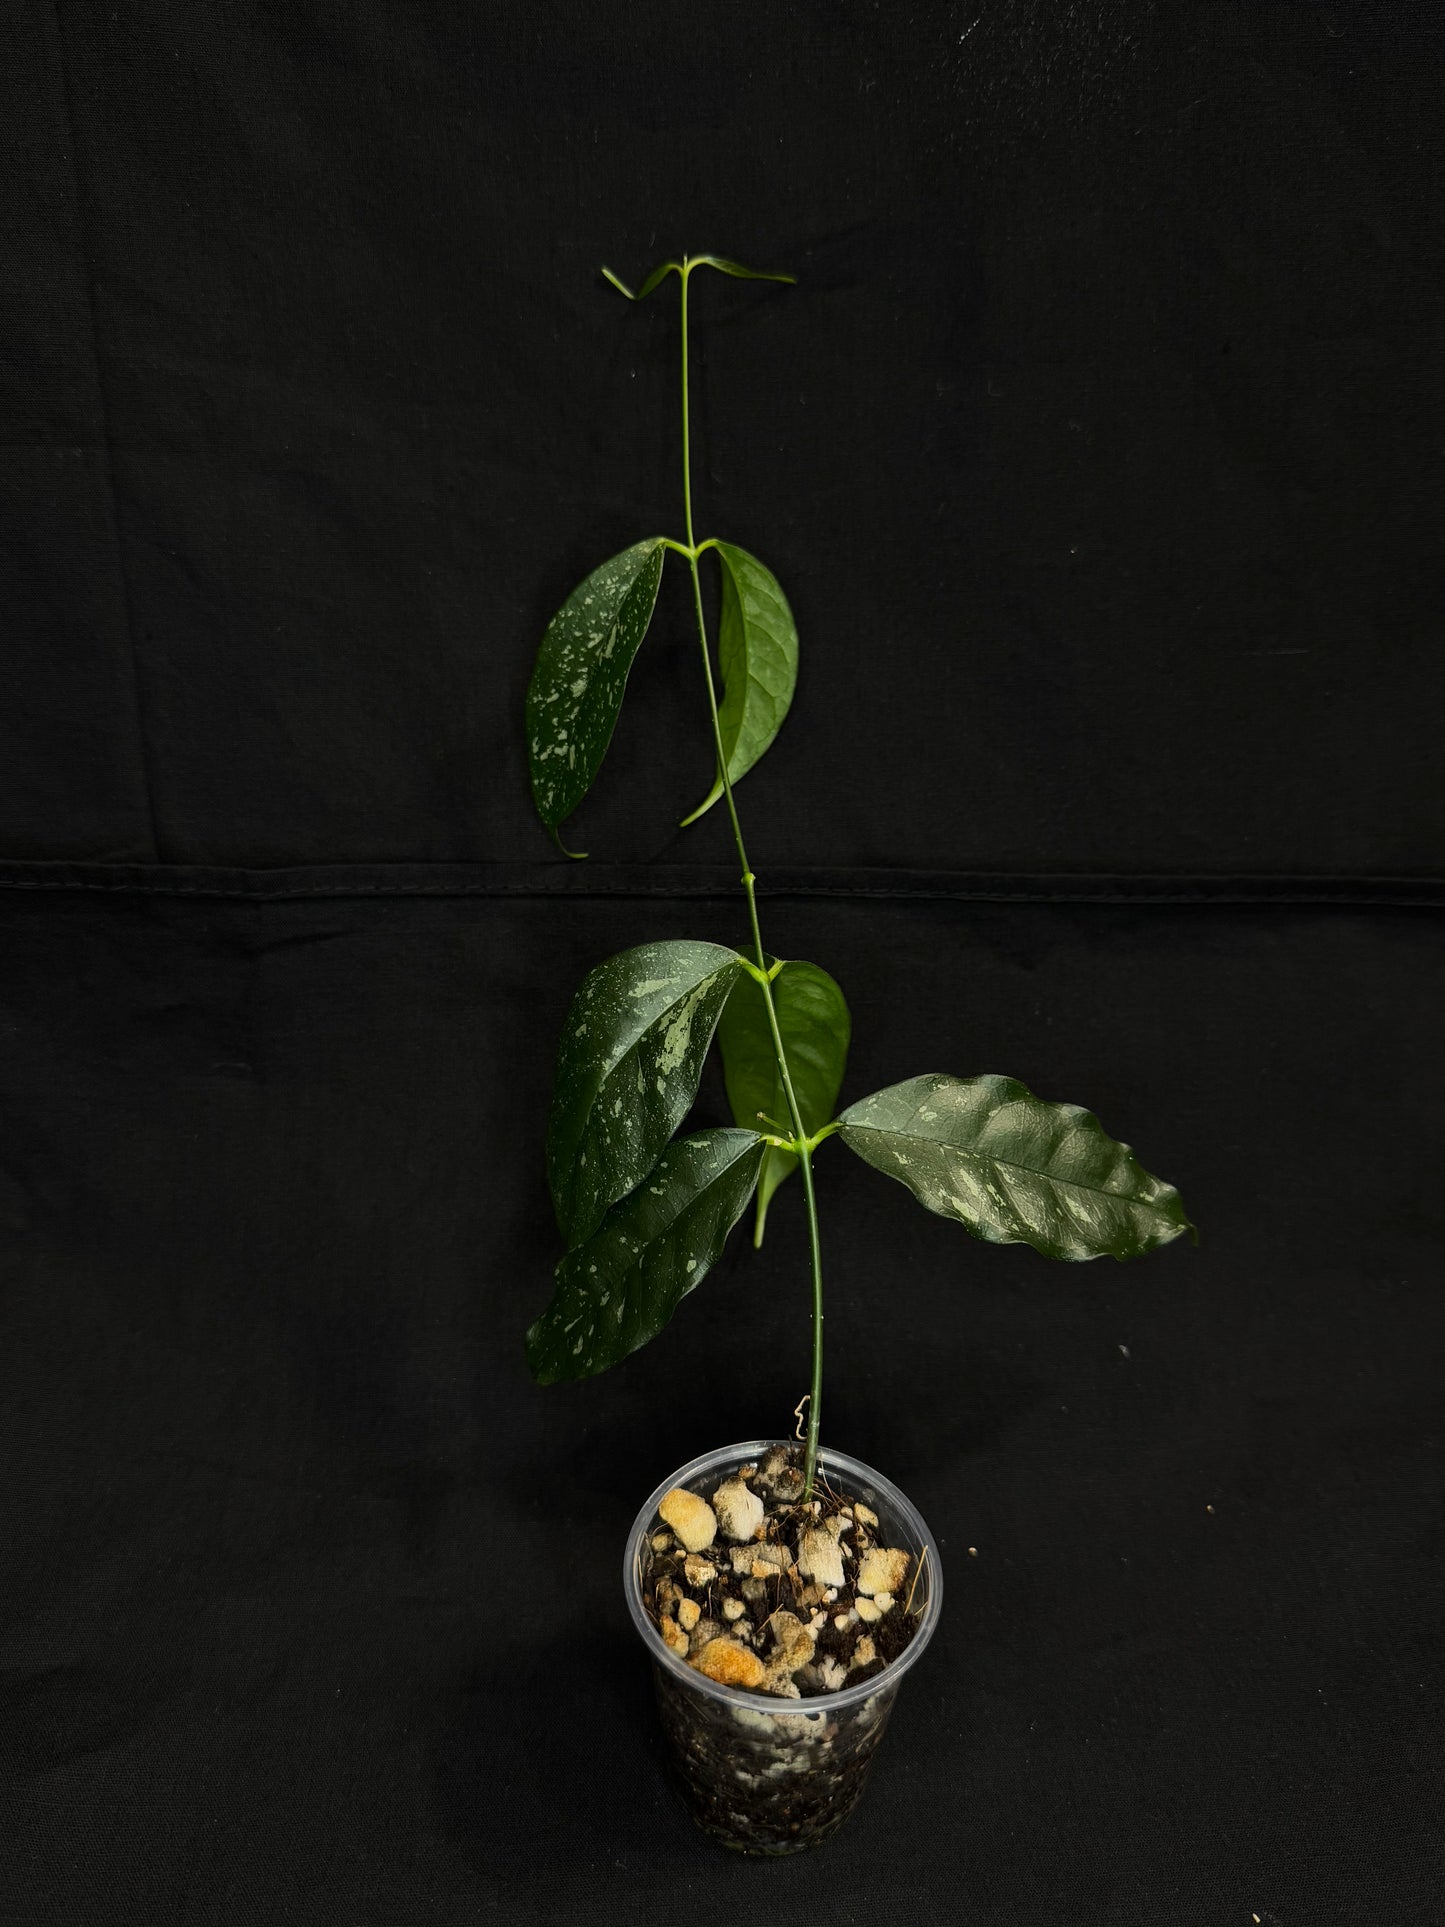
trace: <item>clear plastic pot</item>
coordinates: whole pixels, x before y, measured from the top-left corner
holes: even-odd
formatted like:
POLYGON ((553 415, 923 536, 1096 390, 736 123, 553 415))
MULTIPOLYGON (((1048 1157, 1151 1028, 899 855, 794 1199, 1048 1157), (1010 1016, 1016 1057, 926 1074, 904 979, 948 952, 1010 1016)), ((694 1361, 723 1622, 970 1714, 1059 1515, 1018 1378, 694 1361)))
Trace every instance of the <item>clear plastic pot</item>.
POLYGON ((937 1543, 909 1499, 881 1474, 843 1454, 825 1449, 819 1457, 828 1484, 871 1507, 879 1515, 881 1543, 905 1548, 914 1556, 916 1632, 903 1652, 883 1671, 857 1685, 799 1700, 778 1698, 716 1683, 666 1647, 643 1602, 644 1572, 661 1500, 672 1487, 682 1486, 706 1498, 745 1462, 760 1462, 783 1441, 760 1440, 723 1448, 692 1460, 664 1480, 639 1511, 628 1536, 623 1583, 632 1619, 652 1658, 659 1705, 669 1747, 694 1818, 702 1829, 725 1846, 750 1854, 781 1855, 816 1846, 838 1829, 856 1804, 903 1678, 922 1655, 937 1624, 942 1604, 942 1575, 937 1543))

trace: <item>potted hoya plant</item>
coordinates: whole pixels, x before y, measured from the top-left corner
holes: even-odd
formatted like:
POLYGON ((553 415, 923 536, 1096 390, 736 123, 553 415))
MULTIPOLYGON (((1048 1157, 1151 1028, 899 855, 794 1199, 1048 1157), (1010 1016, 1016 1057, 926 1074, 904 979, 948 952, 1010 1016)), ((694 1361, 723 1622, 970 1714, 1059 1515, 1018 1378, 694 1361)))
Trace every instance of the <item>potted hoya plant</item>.
POLYGON ((631 664, 648 631, 667 556, 689 571, 715 759, 714 781, 688 824, 721 801, 730 817, 749 932, 739 950, 699 941, 645 942, 595 965, 579 988, 562 1029, 546 1148, 549 1183, 565 1247, 550 1304, 526 1334, 530 1370, 541 1385, 598 1374, 656 1336, 709 1269, 751 1203, 759 1245, 773 1193, 797 1172, 811 1254, 812 1370, 795 1435, 712 1449, 672 1472, 642 1504, 625 1546, 624 1581, 632 1617, 651 1654, 665 1727, 697 1820, 717 1840, 750 1853, 788 1853, 824 1840, 852 1810, 903 1676, 921 1655, 942 1609, 938 1547, 908 1498, 881 1474, 822 1444, 823 1268, 812 1160, 832 1138, 980 1239, 1072 1261, 1140 1256, 1193 1230, 1176 1189, 1153 1176, 1083 1108, 1042 1100, 1005 1075, 919 1074, 837 1109, 851 1028, 840 986, 818 965, 767 951, 734 789, 775 740, 793 699, 800 645, 785 593, 767 566, 738 545, 694 533, 688 379, 688 290, 698 269, 784 284, 795 279, 705 254, 662 263, 633 292, 605 268, 606 279, 630 300, 643 300, 674 275, 680 286, 683 539, 651 535, 602 564, 573 592, 545 631, 527 695, 526 720, 533 799, 554 839, 595 780, 617 721, 631 664), (734 1125, 681 1134, 714 1040, 719 1046, 734 1125), (701 568, 721 571, 716 670, 707 632, 701 568))

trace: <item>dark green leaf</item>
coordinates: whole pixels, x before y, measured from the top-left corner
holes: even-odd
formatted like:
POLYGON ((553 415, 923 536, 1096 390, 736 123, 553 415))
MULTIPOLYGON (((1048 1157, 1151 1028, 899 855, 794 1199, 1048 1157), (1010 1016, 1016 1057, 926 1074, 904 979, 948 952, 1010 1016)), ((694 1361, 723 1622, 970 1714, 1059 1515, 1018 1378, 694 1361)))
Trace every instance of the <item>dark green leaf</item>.
POLYGON ((594 1233, 607 1209, 642 1181, 694 1102, 704 1059, 724 1003, 743 972, 737 953, 717 945, 680 940, 646 944, 611 957, 588 974, 572 1003, 561 1038, 547 1146, 549 1180, 561 1230, 570 1247, 594 1233))
POLYGON ((985 1242, 1029 1244, 1047 1256, 1071 1260, 1135 1257, 1192 1230, 1177 1190, 1143 1170, 1126 1146, 1111 1139, 1091 1113, 1077 1106, 1044 1102, 1015 1080, 989 1075, 968 1080, 933 1074, 907 1080, 862 1100, 841 1113, 842 1137, 864 1159, 907 1185, 930 1210, 958 1220, 985 1242))
MULTIPOLYGON (((719 542, 714 545, 722 566, 722 594, 719 636, 719 660, 726 691, 719 709, 719 724, 730 783, 736 784, 766 752, 777 734, 793 699, 798 667, 798 636, 789 606, 778 581, 764 565, 742 548, 719 542)), ((706 812, 724 792, 720 773, 707 797, 684 822, 684 827, 706 812)))
MULTIPOLYGON (((827 972, 810 963, 792 960, 783 964, 771 987, 780 1032, 805 1130, 810 1135, 831 1120, 844 1072, 852 1025, 842 990, 827 972)), ((717 1029, 729 1100, 736 1123, 749 1128, 771 1130, 773 1126, 759 1122, 759 1114, 791 1132, 786 1096, 781 1084, 761 985, 745 974, 730 996, 717 1029)), ((759 1180, 754 1243, 761 1244, 768 1205, 774 1192, 797 1165, 796 1155, 769 1145, 759 1180)))
POLYGON ((757 1179, 764 1145, 753 1131, 720 1129, 705 1131, 670 1144, 645 1182, 610 1210, 594 1236, 568 1254, 556 1268, 556 1290, 550 1306, 527 1333, 527 1353, 532 1374, 541 1384, 584 1377, 608 1368, 655 1336, 668 1323, 681 1299, 705 1276, 747 1203, 757 1179))
POLYGON ((596 570, 573 592, 544 633, 527 696, 526 716, 532 788, 540 819, 554 834, 586 794, 604 758, 616 724, 630 667, 650 622, 659 587, 664 553, 662 538, 649 538, 616 556, 596 570))

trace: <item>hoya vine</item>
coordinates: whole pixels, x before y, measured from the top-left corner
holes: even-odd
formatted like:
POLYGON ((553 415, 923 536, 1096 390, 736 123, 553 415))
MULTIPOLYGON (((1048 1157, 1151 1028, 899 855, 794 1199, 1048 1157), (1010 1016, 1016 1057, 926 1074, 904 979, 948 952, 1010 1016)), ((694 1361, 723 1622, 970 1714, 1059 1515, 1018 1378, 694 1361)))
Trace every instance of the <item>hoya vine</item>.
POLYGON ((545 631, 527 697, 527 734, 534 801, 553 838, 589 790, 612 739, 632 661, 650 626, 667 552, 682 556, 689 568, 716 764, 713 786, 684 827, 722 799, 728 812, 748 909, 751 953, 689 940, 645 943, 602 962, 584 980, 564 1023, 546 1145, 550 1187, 566 1246, 551 1303, 527 1333, 528 1362, 539 1383, 578 1378, 606 1369, 657 1334, 710 1267, 753 1197, 759 1245, 771 1195, 796 1167, 808 1221, 812 1292, 812 1372, 807 1408, 805 1491, 811 1495, 821 1432, 823 1339, 822 1259, 812 1155, 833 1134, 866 1161, 906 1184, 923 1204, 991 1243, 1023 1243, 1061 1260, 1138 1256, 1193 1230, 1175 1188, 1151 1176, 1085 1109, 1040 1100, 1011 1078, 929 1074, 886 1088, 834 1115, 850 1038, 850 1015, 840 987, 818 965, 772 958, 763 946, 755 887, 733 789, 772 744, 790 707, 797 677, 798 635, 785 595, 772 573, 749 552, 715 537, 697 541, 692 511, 688 312, 689 278, 703 266, 740 278, 792 283, 792 275, 756 272, 711 254, 662 263, 633 292, 606 268, 603 275, 630 300, 642 301, 674 273, 679 278, 684 541, 653 535, 603 564, 574 591, 545 631), (713 1036, 718 1037, 735 1127, 675 1136, 693 1104, 713 1036), (711 551, 720 565, 719 698, 704 608, 700 559, 711 551))

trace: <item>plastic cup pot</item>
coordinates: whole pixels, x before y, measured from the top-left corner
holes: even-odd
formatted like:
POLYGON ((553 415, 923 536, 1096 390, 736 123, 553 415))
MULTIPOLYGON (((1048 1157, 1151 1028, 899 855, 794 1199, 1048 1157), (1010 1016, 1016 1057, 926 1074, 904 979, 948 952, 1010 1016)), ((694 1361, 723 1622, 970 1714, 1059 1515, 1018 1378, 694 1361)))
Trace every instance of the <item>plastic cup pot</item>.
POLYGON ((652 1535, 661 1528, 658 1506, 671 1489, 682 1487, 706 1499, 745 1463, 762 1463, 770 1451, 790 1441, 762 1440, 726 1447, 698 1457, 669 1476, 643 1504, 630 1530, 624 1561, 624 1587, 631 1616, 652 1660, 657 1697, 668 1748, 696 1824, 721 1844, 747 1854, 782 1855, 817 1846, 839 1828, 857 1803, 904 1676, 920 1659, 938 1622, 942 1601, 942 1575, 937 1543, 907 1496, 881 1474, 851 1457, 825 1448, 819 1466, 829 1486, 867 1505, 879 1516, 879 1543, 908 1550, 914 1577, 908 1607, 917 1627, 906 1648, 881 1671, 854 1685, 800 1699, 784 1699, 719 1683, 699 1672, 665 1644, 643 1601, 652 1535))

